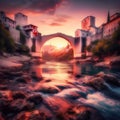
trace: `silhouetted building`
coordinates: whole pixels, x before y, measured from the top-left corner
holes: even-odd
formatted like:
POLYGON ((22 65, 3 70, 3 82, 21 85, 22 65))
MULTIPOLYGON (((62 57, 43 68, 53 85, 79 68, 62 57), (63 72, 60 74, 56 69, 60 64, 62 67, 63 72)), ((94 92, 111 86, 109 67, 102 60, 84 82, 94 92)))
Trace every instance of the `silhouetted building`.
POLYGON ((90 28, 91 27, 95 27, 95 17, 93 16, 88 16, 82 20, 81 25, 81 29, 84 30, 88 31, 90 28))
POLYGON ((95 17, 93 16, 88 16, 82 20, 81 24, 81 28, 83 29, 77 29, 75 32, 75 44, 78 44, 78 42, 81 42, 81 44, 78 49, 80 49, 80 52, 85 52, 85 47, 87 46, 93 41, 103 39, 101 38, 111 37, 111 36, 118 28, 119 25, 120 27, 120 13, 116 13, 111 16, 110 17, 110 13, 108 11, 107 21, 106 23, 101 25, 100 27, 96 27, 95 24, 95 17))
POLYGON ((28 23, 28 17, 22 13, 16 13, 14 17, 15 17, 16 25, 23 26, 27 25, 28 23))
POLYGON ((117 29, 120 24, 120 13, 117 13, 113 14, 111 17, 110 15, 110 19, 105 25, 104 23, 103 30, 103 37, 110 37, 117 29))
POLYGON ((16 22, 10 18, 6 16, 5 12, 1 11, 0 14, 0 19, 1 23, 5 25, 5 27, 9 29, 11 26, 11 28, 15 28, 16 26, 16 22))
POLYGON ((15 21, 10 18, 6 16, 5 12, 1 11, 0 14, 0 20, 1 22, 10 33, 12 37, 13 37, 16 42, 18 42, 20 38, 20 33, 17 29, 16 31, 16 21, 15 21))

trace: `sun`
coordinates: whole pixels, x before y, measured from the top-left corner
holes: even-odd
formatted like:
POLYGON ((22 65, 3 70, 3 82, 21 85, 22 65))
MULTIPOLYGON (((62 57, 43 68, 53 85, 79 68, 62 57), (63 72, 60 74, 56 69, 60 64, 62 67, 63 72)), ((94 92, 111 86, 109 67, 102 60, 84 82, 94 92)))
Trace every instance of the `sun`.
POLYGON ((44 45, 48 45, 55 46, 56 49, 60 49, 64 48, 71 43, 68 42, 68 41, 62 38, 58 37, 54 38, 53 38, 46 42, 44 45))

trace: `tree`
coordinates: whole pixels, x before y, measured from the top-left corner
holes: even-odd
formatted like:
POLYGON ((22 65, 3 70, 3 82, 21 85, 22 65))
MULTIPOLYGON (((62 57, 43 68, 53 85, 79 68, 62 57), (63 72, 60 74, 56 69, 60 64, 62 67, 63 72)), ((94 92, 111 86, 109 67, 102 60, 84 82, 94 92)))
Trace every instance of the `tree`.
POLYGON ((7 31, 1 23, 0 24, 0 53, 4 52, 13 53, 15 50, 15 43, 8 30, 7 31))
POLYGON ((88 51, 94 53, 92 54, 99 57, 103 57, 113 55, 120 55, 120 25, 118 28, 113 34, 111 38, 98 40, 93 42, 88 46, 87 45, 87 49, 88 51))

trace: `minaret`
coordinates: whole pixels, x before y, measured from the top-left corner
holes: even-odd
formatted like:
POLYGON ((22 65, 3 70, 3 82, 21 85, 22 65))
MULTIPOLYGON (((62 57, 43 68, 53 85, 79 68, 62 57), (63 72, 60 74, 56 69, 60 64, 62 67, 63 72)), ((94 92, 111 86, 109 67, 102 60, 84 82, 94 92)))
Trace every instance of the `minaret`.
POLYGON ((110 22, 110 12, 108 11, 107 19, 107 23, 110 22))

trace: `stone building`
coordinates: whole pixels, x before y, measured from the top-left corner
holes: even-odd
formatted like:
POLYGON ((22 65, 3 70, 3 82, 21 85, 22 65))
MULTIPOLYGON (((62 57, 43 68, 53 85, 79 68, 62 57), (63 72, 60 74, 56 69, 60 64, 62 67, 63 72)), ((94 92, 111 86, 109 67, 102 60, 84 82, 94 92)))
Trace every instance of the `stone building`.
POLYGON ((17 29, 16 31, 16 21, 15 21, 10 18, 6 16, 5 12, 1 11, 0 14, 0 21, 3 25, 4 23, 5 29, 6 27, 7 31, 8 29, 11 35, 15 41, 16 42, 18 42, 20 38, 20 33, 17 29))
POLYGON ((93 16, 88 16, 82 20, 81 25, 81 29, 87 31, 91 28, 89 27, 94 28, 95 26, 95 17, 93 16))
POLYGON ((101 38, 111 37, 111 36, 117 29, 119 25, 120 27, 120 13, 116 13, 111 16, 110 15, 108 12, 107 22, 103 24, 99 27, 96 27, 95 24, 95 17, 93 16, 88 16, 82 20, 81 24, 81 28, 83 29, 77 29, 75 32, 75 39, 76 45, 78 41, 82 43, 81 44, 78 49, 80 49, 80 52, 81 54, 85 52, 85 47, 87 46, 93 41, 103 39, 101 38))
POLYGON ((106 21, 108 22, 104 24, 103 29, 103 37, 110 37, 117 29, 119 25, 120 27, 120 13, 116 13, 111 16, 110 17, 109 21, 106 21))
POLYGON ((24 26, 28 24, 28 17, 22 13, 16 13, 14 17, 14 18, 16 22, 16 26, 20 25, 18 26, 24 26))

